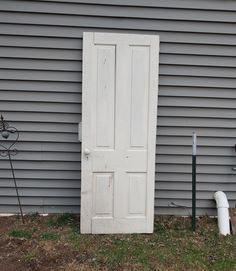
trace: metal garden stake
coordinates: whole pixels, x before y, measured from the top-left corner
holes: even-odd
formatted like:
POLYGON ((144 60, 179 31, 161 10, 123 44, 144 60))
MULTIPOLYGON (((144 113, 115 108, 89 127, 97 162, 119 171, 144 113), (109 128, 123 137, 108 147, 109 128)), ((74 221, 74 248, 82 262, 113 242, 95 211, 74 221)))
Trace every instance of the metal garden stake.
POLYGON ((197 137, 196 133, 193 133, 192 151, 192 230, 195 231, 196 229, 196 162, 197 144, 197 137))
POLYGON ((13 148, 17 142, 19 138, 19 131, 14 127, 9 125, 9 123, 5 121, 2 115, 1 114, 0 127, 0 134, 2 138, 2 140, 0 140, 0 147, 3 149, 0 149, 0 156, 4 157, 8 157, 10 164, 13 179, 15 187, 17 197, 21 216, 22 222, 24 223, 22 208, 19 194, 16 180, 12 161, 11 156, 17 154, 17 149, 13 148), (15 137, 11 140, 7 140, 9 139, 11 135, 15 137))

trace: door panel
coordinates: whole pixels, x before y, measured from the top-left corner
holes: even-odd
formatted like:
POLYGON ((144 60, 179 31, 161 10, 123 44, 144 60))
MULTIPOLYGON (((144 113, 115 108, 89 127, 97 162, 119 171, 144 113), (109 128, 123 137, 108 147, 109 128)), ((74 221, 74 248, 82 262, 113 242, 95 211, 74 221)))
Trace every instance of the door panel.
POLYGON ((115 112, 115 46, 98 46, 97 51, 97 92, 95 93, 96 97, 96 142, 95 147, 110 148, 114 149, 114 134, 115 112))
POLYGON ((148 111, 148 91, 143 91, 149 89, 149 46, 130 46, 131 54, 131 94, 130 101, 131 107, 130 126, 131 130, 130 135, 130 147, 140 147, 147 148, 147 129, 148 121, 147 123, 148 111))
POLYGON ((129 211, 128 215, 130 216, 135 215, 146 216, 146 181, 147 183, 146 177, 146 173, 128 173, 129 183, 129 211))
POLYGON ((81 197, 81 233, 120 233, 153 232, 155 160, 156 126, 157 107, 159 36, 103 33, 84 33, 83 60, 82 130, 82 174, 81 197))
POLYGON ((94 181, 93 185, 94 189, 93 201, 94 205, 93 207, 94 213, 93 217, 113 217, 113 194, 114 178, 113 173, 105 172, 107 173, 94 173, 94 181))

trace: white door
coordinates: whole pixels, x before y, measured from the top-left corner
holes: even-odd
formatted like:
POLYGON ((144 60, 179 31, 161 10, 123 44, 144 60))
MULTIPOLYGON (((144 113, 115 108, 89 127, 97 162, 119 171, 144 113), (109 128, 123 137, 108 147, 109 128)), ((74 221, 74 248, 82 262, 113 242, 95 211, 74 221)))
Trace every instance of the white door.
POLYGON ((156 124, 157 112, 158 76, 159 37, 151 35, 118 34, 110 33, 84 33, 83 40, 83 83, 82 106, 82 168, 81 201, 81 233, 151 233, 153 229, 154 207, 155 155, 156 145, 156 124))

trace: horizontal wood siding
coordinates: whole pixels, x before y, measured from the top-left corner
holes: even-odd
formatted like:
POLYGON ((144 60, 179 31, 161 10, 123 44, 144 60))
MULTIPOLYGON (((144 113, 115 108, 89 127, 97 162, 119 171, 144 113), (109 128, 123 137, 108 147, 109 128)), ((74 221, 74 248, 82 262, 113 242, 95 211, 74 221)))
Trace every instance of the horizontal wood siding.
MULTIPOLYGON (((78 143, 78 123, 81 119, 82 41, 83 31, 159 34, 161 39, 160 51, 159 100, 156 157, 155 214, 190 214, 191 198, 191 136, 194 130, 198 136, 197 202, 198 214, 215 214, 215 205, 212 194, 217 190, 225 191, 232 207, 235 203, 236 195, 236 172, 231 169, 236 166, 236 159, 234 147, 236 143, 236 76, 236 27, 236 2, 232 0, 150 0, 146 1, 136 0, 85 0, 55 0, 29 1, 1 0, 0 5, 0 112, 21 131, 18 154, 13 161, 24 211, 45 213, 52 212, 79 212, 80 200, 80 143, 78 143)), ((7 159, 0 158, 0 212, 18 212, 17 202, 7 159)))

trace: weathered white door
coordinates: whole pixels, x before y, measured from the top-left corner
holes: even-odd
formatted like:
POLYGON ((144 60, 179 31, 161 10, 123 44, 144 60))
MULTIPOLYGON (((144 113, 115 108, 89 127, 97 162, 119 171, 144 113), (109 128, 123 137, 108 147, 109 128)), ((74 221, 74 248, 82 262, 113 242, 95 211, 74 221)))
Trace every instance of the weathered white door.
POLYGON ((102 33, 84 33, 83 40, 83 83, 82 106, 82 174, 81 197, 81 233, 148 233, 153 231, 154 203, 154 184, 156 137, 157 102, 158 90, 158 72, 159 36, 124 34, 102 33))

